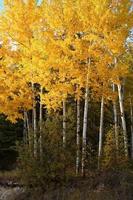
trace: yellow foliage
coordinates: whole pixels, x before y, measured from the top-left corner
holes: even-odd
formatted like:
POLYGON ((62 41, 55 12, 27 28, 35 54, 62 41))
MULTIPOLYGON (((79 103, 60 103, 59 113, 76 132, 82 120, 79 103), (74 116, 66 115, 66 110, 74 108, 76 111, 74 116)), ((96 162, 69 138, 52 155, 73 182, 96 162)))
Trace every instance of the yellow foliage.
POLYGON ((103 95, 108 99, 113 98, 114 95, 111 89, 112 82, 119 83, 119 79, 127 75, 128 69, 128 65, 124 56, 126 51, 125 42, 132 26, 133 18, 133 14, 129 10, 131 3, 127 0, 114 1, 104 0, 65 0, 43 1, 38 7, 35 0, 26 0, 28 1, 17 0, 11 1, 5 0, 5 9, 0 18, 0 37, 2 42, 2 46, 0 50, 0 69, 2 84, 0 87, 1 92, 0 99, 0 105, 1 112, 6 114, 12 121, 22 117, 23 110, 31 108, 33 103, 33 92, 30 84, 37 84, 45 88, 45 93, 41 95, 42 102, 49 109, 56 109, 61 107, 63 99, 75 95, 75 99, 82 97, 84 89, 86 85, 91 88, 93 94, 99 97, 103 95), (113 64, 116 57, 118 61, 117 65, 113 64), (86 79, 88 74, 89 80, 86 79))

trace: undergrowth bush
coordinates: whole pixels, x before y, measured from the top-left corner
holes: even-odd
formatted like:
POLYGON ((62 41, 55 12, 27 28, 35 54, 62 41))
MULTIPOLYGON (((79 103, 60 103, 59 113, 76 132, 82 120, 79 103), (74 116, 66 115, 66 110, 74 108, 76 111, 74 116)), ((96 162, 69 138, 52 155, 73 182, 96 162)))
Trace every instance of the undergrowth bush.
POLYGON ((127 165, 128 161, 126 157, 125 158, 124 147, 124 140, 122 130, 118 129, 118 148, 117 150, 116 143, 115 132, 114 128, 113 128, 109 130, 106 135, 103 151, 102 163, 102 167, 105 168, 110 168, 108 169, 115 168, 122 168, 129 165, 127 165))
MULTIPOLYGON (((65 181, 71 176, 74 171, 75 173, 75 160, 76 150, 72 142, 74 138, 73 132, 74 133, 76 132, 75 131, 69 128, 67 131, 67 141, 66 146, 67 147, 63 148, 62 141, 62 126, 61 121, 62 119, 57 115, 58 116, 51 117, 48 118, 43 125, 42 130, 42 144, 43 154, 41 158, 40 160, 40 158, 39 149, 38 150, 38 155, 36 158, 33 154, 33 147, 29 148, 29 144, 19 144, 18 147, 19 156, 18 160, 18 164, 21 178, 23 183, 29 187, 40 186, 45 187, 52 183, 61 183, 65 181)), ((30 141, 30 144, 33 144, 33 141, 30 141)), ((33 135, 32 131, 29 135, 33 135)), ((39 136, 38 138, 38 144, 39 144, 39 136)), ((73 119, 71 123, 75 123, 73 121, 73 119)))

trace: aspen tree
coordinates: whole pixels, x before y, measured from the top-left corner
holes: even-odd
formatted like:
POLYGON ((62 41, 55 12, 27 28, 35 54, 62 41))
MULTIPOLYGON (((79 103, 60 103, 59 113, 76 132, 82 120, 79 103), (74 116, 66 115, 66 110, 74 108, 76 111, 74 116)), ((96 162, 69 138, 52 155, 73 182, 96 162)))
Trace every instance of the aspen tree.
POLYGON ((118 91, 119 99, 120 109, 121 115, 122 125, 123 131, 124 141, 125 155, 127 158, 128 156, 128 147, 127 134, 126 123, 125 119, 125 115, 123 103, 122 93, 121 89, 122 91, 122 88, 120 84, 118 84, 118 91))
POLYGON ((127 70, 126 62, 121 58, 124 53, 126 52, 126 48, 125 44, 131 27, 132 27, 132 23, 131 20, 133 16, 132 17, 132 12, 130 12, 131 4, 131 2, 124 0, 125 1, 113 2, 112 1, 111 8, 113 15, 111 24, 113 25, 108 28, 110 28, 110 32, 106 33, 107 40, 105 41, 107 46, 109 50, 112 54, 117 60, 117 67, 115 63, 115 67, 114 72, 115 72, 114 77, 111 78, 114 79, 114 84, 115 82, 117 83, 119 102, 120 107, 121 117, 123 132, 124 142, 125 156, 128 157, 128 143, 126 127, 126 123, 124 113, 124 108, 122 92, 122 82, 120 81, 119 80, 124 78, 126 74, 127 70))
POLYGON ((40 104, 39 111, 39 121, 40 131, 39 142, 40 148, 39 146, 40 152, 40 160, 42 160, 43 149, 42 148, 42 129, 43 115, 42 99, 41 98, 42 98, 43 90, 42 86, 40 86, 40 101, 39 104, 40 104))
POLYGON ((102 95, 101 104, 100 119, 99 135, 99 144, 98 159, 98 169, 100 169, 100 161, 102 153, 102 145, 103 141, 102 143, 103 139, 103 126, 104 120, 103 122, 104 118, 104 98, 102 95))
MULTIPOLYGON (((118 144, 118 116, 117 111, 116 100, 114 100, 113 103, 113 107, 114 121, 115 135, 116 148, 118 152, 119 147, 118 144)), ((116 92, 115 86, 116 87, 114 83, 113 86, 113 92, 116 92)))
POLYGON ((129 99, 130 97, 130 123, 131 125, 130 124, 131 134, 131 157, 133 160, 133 107, 132 102, 131 93, 129 99))
MULTIPOLYGON (((87 124, 88 118, 87 120, 88 114, 88 100, 89 90, 88 86, 89 76, 89 72, 87 72, 86 86, 85 93, 85 99, 84 110, 83 125, 82 145, 82 173, 83 177, 85 174, 85 167, 86 151, 86 140, 87 128, 87 124)), ((88 66, 90 67, 91 63, 91 61, 89 58, 89 62, 88 66)))
POLYGON ((79 171, 80 157, 80 101, 81 100, 77 99, 77 127, 76 142, 77 146, 76 157, 76 175, 78 175, 79 171))
MULTIPOLYGON (((19 72, 20 76, 24 76, 25 81, 25 85, 26 83, 28 88, 29 82, 31 82, 31 88, 32 96, 30 93, 33 105, 33 120, 34 142, 34 152, 35 158, 37 155, 37 138, 36 133, 37 129, 36 114, 36 107, 35 92, 34 85, 36 82, 37 76, 35 68, 34 60, 35 60, 33 55, 32 54, 34 50, 34 46, 35 28, 37 29, 36 22, 40 20, 39 10, 40 9, 36 7, 36 2, 30 0, 26 2, 20 1, 15 1, 13 2, 5 1, 5 14, 6 15, 2 16, 1 23, 1 27, 2 31, 5 31, 2 36, 4 40, 6 36, 8 38, 10 38, 7 40, 18 43, 17 44, 16 53, 16 59, 18 56, 18 58, 15 62, 15 58, 14 56, 14 61, 12 58, 11 52, 8 57, 10 56, 11 61, 15 63, 11 63, 7 65, 16 65, 19 70, 19 72), (14 22, 14 26, 10 27, 10 23, 14 22), (15 11, 17 8, 17 12, 15 11), (6 30, 7 28, 8 32, 6 30)), ((24 101, 27 101, 26 97, 24 101)))

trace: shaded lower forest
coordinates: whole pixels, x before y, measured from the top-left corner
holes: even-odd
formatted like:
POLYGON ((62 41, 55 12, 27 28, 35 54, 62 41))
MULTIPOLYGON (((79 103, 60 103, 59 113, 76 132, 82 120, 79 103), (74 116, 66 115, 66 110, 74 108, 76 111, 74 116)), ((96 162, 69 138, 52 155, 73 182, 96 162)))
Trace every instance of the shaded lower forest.
POLYGON ((0 170, 2 171, 11 170, 15 168, 16 168, 16 163, 18 155, 18 152, 16 148, 16 142, 18 141, 22 141, 23 135, 23 123, 22 121, 17 123, 18 124, 12 124, 11 122, 7 121, 4 115, 1 115, 0 118, 0 160, 1 158, 0 166, 0 170))
MULTIPOLYGON (((77 153, 76 142, 76 103, 71 100, 66 105, 66 144, 65 151, 62 145, 62 124, 63 120, 62 111, 50 114, 43 110, 44 119, 42 127, 43 154, 41 160, 39 156, 40 155, 39 146, 40 148, 39 140, 40 132, 38 123, 37 140, 37 157, 33 156, 34 153, 32 153, 34 144, 34 137, 32 129, 28 132, 23 121, 18 122, 17 124, 13 124, 5 120, 5 116, 1 115, 0 122, 0 155, 1 159, 0 166, 1 171, 0 174, 0 185, 5 188, 1 189, 5 195, 7 190, 7 199, 9 199, 8 194, 9 192, 11 200, 17 199, 28 200, 42 200, 46 199, 50 200, 54 199, 65 200, 82 200, 80 199, 89 200, 87 199, 96 200, 117 200, 121 199, 126 200, 132 200, 133 192, 133 171, 132 173, 133 166, 131 156, 131 148, 130 111, 126 106, 126 115, 128 138, 129 159, 125 161, 123 139, 123 134, 119 133, 119 160, 118 158, 115 144, 113 115, 112 109, 112 105, 110 104, 105 105, 105 110, 104 121, 102 154, 100 170, 98 167, 98 154, 100 105, 99 103, 93 103, 93 107, 89 101, 88 111, 90 110, 88 118, 88 122, 89 126, 87 130, 87 144, 85 164, 85 177, 82 177, 81 166, 82 156, 81 158, 82 150, 82 131, 80 131, 80 143, 79 170, 77 175, 76 172, 76 157, 77 153), (21 189, 22 186, 28 188, 25 190, 21 189), (28 134, 30 134, 30 143, 28 140, 28 134), (21 188, 19 190, 15 190, 16 186, 21 188), (31 145, 29 149, 29 144, 31 145)), ((83 102, 81 102, 80 108, 81 116, 83 116, 83 102)), ((39 119, 39 113, 37 108, 37 119, 39 119)), ((83 125, 82 121, 84 117, 81 117, 81 125, 83 125)), ((121 125, 121 121, 119 118, 119 126, 121 125)))
MULTIPOLYGON (((37 122, 36 138, 34 136, 34 132, 32 128, 32 124, 29 124, 30 129, 27 128, 27 121, 21 121, 16 124, 13 124, 5 120, 5 116, 1 115, 0 122, 0 151, 1 159, 0 168, 2 172, 16 170, 15 177, 20 177, 21 183, 29 187, 41 187, 47 189, 51 184, 55 183, 58 185, 63 184, 72 179, 85 176, 88 177, 101 172, 101 175, 107 171, 118 171, 118 174, 121 170, 132 171, 132 158, 131 151, 132 147, 131 134, 131 123, 130 108, 125 104, 126 111, 125 114, 127 123, 128 145, 129 158, 125 157, 123 133, 121 129, 121 124, 120 111, 118 111, 118 132, 119 150, 117 150, 116 145, 114 122, 113 105, 111 104, 104 104, 104 116, 102 146, 102 153, 100 157, 100 166, 98 157, 99 145, 99 126, 100 122, 99 118, 100 114, 100 103, 89 102, 88 111, 88 123, 86 143, 86 153, 84 163, 85 163, 84 174, 82 172, 82 136, 83 118, 84 102, 81 100, 80 109, 80 123, 81 125, 79 133, 79 146, 77 146, 77 107, 75 102, 71 99, 66 102, 66 117, 65 121, 66 125, 65 131, 66 133, 66 141, 65 148, 62 144, 62 140, 63 134, 62 135, 63 119, 63 112, 60 110, 56 112, 50 113, 43 109, 43 116, 44 120, 41 125, 42 128, 40 133, 39 115, 39 107, 36 107, 36 118, 37 122), (35 141, 36 140, 36 155, 34 151, 35 141), (77 150, 78 152, 78 166, 78 170, 77 167, 77 150), (40 135, 41 133, 41 145, 40 144, 40 135)), ((32 112, 29 112, 29 118, 32 123, 32 112)))

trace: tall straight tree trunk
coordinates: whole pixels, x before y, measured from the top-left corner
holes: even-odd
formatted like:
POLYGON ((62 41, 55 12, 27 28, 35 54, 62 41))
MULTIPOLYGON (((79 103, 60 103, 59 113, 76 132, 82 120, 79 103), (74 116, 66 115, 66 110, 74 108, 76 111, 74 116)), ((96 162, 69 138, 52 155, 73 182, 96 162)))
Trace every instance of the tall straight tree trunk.
POLYGON ((32 124, 33 128, 33 136, 34 146, 33 144, 34 157, 37 158, 37 123, 36 108, 35 93, 34 89, 34 85, 32 82, 32 88, 33 102, 32 116, 32 120, 33 126, 32 124))
POLYGON ((88 110, 88 99, 89 89, 90 88, 86 87, 85 98, 84 112, 83 125, 83 133, 82 138, 83 136, 82 141, 82 174, 84 177, 85 173, 85 166, 86 152, 86 138, 87 128, 87 124, 88 110))
POLYGON ((120 111, 121 117, 122 127, 123 131, 124 143, 124 147, 125 157, 128 158, 128 143, 127 134, 126 123, 124 110, 123 97, 122 92, 122 88, 121 84, 116 85, 118 86, 118 90, 119 100, 120 111))
MULTIPOLYGON (((82 166, 82 175, 85 176, 85 167, 86 151, 86 144, 87 140, 86 142, 87 129, 87 125, 88 109, 88 102, 89 90, 88 86, 89 78, 89 72, 87 72, 86 86, 85 97, 84 112, 83 122, 83 126, 82 141, 82 164, 81 162, 82 166)), ((89 69, 91 61, 90 62, 90 58, 89 57, 88 69, 89 69)))
POLYGON ((102 95, 101 104, 100 119, 99 135, 99 143, 98 158, 98 169, 100 169, 100 164, 102 152, 102 147, 103 133, 103 127, 104 113, 104 98, 102 95))
MULTIPOLYGON (((118 147, 119 149, 118 142, 118 117, 117 110, 116 101, 113 101, 113 109, 114 117, 114 121, 115 135, 115 141, 117 153, 118 155, 118 147)), ((115 92, 116 91, 114 82, 113 84, 113 92, 115 92)))
POLYGON ((29 122, 28 112, 26 110, 25 113, 26 123, 27 127, 26 125, 27 131, 27 141, 29 148, 30 153, 33 154, 32 147, 33 149, 32 143, 32 139, 30 127, 29 122))
POLYGON ((130 94, 130 117, 131 131, 131 159, 133 159, 133 108, 131 96, 130 94))
POLYGON ((40 109, 39 114, 39 119, 40 133, 39 143, 40 153, 40 159, 42 162, 42 154, 43 156, 42 147, 42 113, 43 115, 42 111, 43 112, 42 108, 43 110, 42 105, 42 97, 41 96, 43 92, 43 89, 41 85, 40 87, 40 106, 39 111, 40 109))
POLYGON ((34 122, 33 126, 34 138, 34 156, 37 157, 37 125, 36 112, 36 105, 34 102, 33 113, 33 124, 34 122))
POLYGON ((79 168, 80 156, 80 101, 78 98, 77 103, 77 130, 76 141, 77 145, 76 160, 76 174, 77 176, 79 172, 79 168))
POLYGON ((66 147, 66 101, 64 98, 63 103, 63 147, 66 147))

